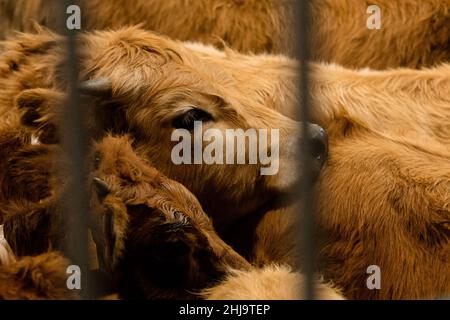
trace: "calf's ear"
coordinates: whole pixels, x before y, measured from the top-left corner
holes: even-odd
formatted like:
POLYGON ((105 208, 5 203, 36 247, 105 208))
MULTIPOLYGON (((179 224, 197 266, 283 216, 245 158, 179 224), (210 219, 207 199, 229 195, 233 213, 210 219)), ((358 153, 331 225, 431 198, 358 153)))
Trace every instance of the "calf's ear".
MULTIPOLYGON (((108 272, 112 272, 115 262, 115 253, 117 237, 116 235, 115 220, 115 216, 112 208, 107 205, 106 211, 97 222, 99 225, 95 227, 97 234, 94 235, 94 241, 96 242, 98 259, 100 264, 100 268, 108 272)), ((94 189, 99 200, 103 201, 107 195, 111 192, 109 187, 105 181, 97 177, 93 178, 94 189)))
POLYGON ((24 110, 25 112, 34 111, 38 116, 42 117, 47 115, 47 113, 54 112, 58 110, 60 106, 64 103, 65 99, 65 94, 56 90, 52 89, 44 88, 35 88, 21 91, 15 98, 15 104, 20 110, 24 110))
POLYGON ((105 242, 104 255, 105 259, 104 263, 106 268, 110 271, 112 271, 115 265, 116 261, 115 253, 117 236, 116 235, 115 228, 114 213, 109 207, 106 213, 103 218, 103 229, 105 242))
POLYGON ((91 133, 94 138, 102 138, 106 132, 117 134, 122 134, 129 130, 125 112, 126 106, 124 106, 117 100, 121 99, 113 99, 113 84, 110 78, 106 77, 100 77, 81 82, 78 87, 78 90, 83 100, 88 106, 89 117, 87 118, 88 127, 92 130, 91 133))
POLYGON ((98 260, 100 269, 108 273, 113 271, 117 262, 118 255, 120 250, 118 250, 118 236, 116 231, 117 229, 115 219, 115 214, 112 209, 108 207, 105 213, 101 217, 98 221, 99 225, 93 233, 93 238, 96 245, 97 255, 98 260))
POLYGON ((35 88, 21 91, 15 98, 15 104, 18 109, 22 111, 21 119, 21 123, 29 129, 38 137, 41 142, 46 143, 56 143, 59 135, 57 130, 60 118, 60 111, 65 99, 65 94, 54 89, 42 88, 35 88))

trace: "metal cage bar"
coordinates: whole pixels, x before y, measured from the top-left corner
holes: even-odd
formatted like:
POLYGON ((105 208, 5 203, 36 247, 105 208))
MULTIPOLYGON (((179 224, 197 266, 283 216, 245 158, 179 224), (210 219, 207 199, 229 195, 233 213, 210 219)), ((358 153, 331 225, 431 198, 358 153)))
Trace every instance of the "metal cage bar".
POLYGON ((302 122, 301 128, 302 138, 300 141, 300 157, 299 166, 302 173, 302 182, 299 187, 298 193, 301 200, 299 210, 298 229, 301 235, 301 244, 299 250, 301 250, 300 259, 300 264, 305 277, 304 288, 304 298, 310 300, 315 298, 314 285, 314 273, 316 257, 315 249, 314 236, 315 218, 312 204, 313 200, 311 180, 311 170, 312 166, 310 156, 309 158, 310 151, 308 123, 310 118, 309 78, 308 66, 308 62, 310 58, 309 33, 310 27, 309 0, 295 1, 296 5, 295 12, 296 26, 298 33, 296 47, 296 55, 299 62, 298 93, 300 98, 299 115, 302 122))
POLYGON ((65 193, 65 199, 64 221, 67 225, 66 246, 67 253, 72 263, 80 267, 81 271, 81 299, 88 299, 92 297, 92 286, 90 282, 88 243, 89 195, 86 189, 86 179, 88 175, 88 169, 86 165, 86 158, 88 151, 88 135, 84 126, 85 112, 83 105, 78 93, 78 80, 79 68, 76 47, 77 30, 69 30, 66 25, 66 11, 69 6, 77 2, 72 0, 54 1, 59 17, 58 29, 60 34, 64 36, 64 41, 66 53, 66 58, 63 64, 64 81, 67 85, 67 99, 63 109, 61 137, 68 172, 63 172, 70 175, 64 179, 69 182, 65 193))

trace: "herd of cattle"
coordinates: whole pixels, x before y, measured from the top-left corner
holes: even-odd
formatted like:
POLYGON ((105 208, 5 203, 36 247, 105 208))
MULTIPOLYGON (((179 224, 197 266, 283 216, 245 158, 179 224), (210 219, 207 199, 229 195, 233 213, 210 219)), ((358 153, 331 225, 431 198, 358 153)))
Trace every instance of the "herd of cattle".
MULTIPOLYGON (((299 135, 298 63, 293 57, 294 20, 291 1, 261 0, 113 0, 78 1, 87 22, 77 40, 81 102, 88 107, 88 126, 93 138, 89 160, 91 201, 92 266, 105 272, 113 284, 108 293, 123 299, 301 299, 303 281, 295 201, 280 201, 302 177, 302 172, 293 173, 298 156, 291 149, 299 135), (280 171, 274 176, 260 176, 260 164, 230 165, 175 165, 171 160, 173 123, 189 127, 194 120, 190 108, 202 110, 204 126, 225 130, 229 128, 280 129, 280 171)), ((450 291, 450 0, 371 1, 381 8, 382 29, 373 30, 366 28, 367 5, 365 0, 315 0, 310 2, 313 27, 310 70, 311 120, 326 130, 329 143, 313 156, 317 179, 314 186, 318 249, 316 292, 320 299, 410 299, 446 297, 450 291), (367 267, 375 265, 381 269, 381 289, 367 288, 367 267)), ((6 240, 0 240, 0 299, 77 299, 77 292, 66 288, 68 260, 64 257, 65 229, 61 218, 65 196, 64 149, 60 144, 61 106, 65 104, 67 88, 64 79, 65 42, 56 32, 52 0, 2 0, 0 8, 0 70, 0 220, 6 240)))

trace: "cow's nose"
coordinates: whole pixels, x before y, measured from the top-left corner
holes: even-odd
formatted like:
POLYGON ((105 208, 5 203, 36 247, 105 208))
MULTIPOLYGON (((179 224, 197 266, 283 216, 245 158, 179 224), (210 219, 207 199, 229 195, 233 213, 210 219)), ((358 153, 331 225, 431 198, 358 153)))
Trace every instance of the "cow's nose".
POLYGON ((321 165, 324 163, 328 153, 328 138, 326 132, 323 128, 318 125, 314 124, 309 124, 309 130, 310 152, 313 159, 321 165))

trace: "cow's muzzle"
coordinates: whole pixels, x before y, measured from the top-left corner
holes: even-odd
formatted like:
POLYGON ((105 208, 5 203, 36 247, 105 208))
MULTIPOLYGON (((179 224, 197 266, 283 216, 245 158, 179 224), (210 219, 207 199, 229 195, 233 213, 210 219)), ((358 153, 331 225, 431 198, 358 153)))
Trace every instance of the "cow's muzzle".
POLYGON ((326 132, 323 128, 316 124, 308 124, 309 133, 308 138, 309 145, 308 152, 313 162, 313 169, 320 170, 324 163, 327 157, 328 153, 328 137, 326 132))

